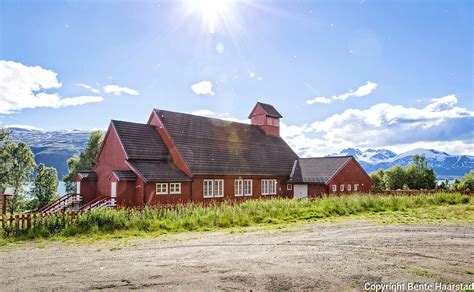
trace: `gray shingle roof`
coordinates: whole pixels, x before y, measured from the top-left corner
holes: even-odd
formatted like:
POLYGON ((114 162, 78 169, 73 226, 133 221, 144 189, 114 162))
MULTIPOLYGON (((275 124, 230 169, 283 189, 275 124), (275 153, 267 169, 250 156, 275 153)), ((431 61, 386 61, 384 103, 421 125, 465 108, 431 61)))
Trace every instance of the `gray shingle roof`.
POLYGON ((294 162, 297 156, 294 152, 282 138, 266 135, 258 126, 215 119, 161 110, 154 110, 161 120, 171 136, 175 144, 193 173, 199 175, 262 175, 289 176, 294 162))
POLYGON ((282 118, 282 116, 272 105, 260 102, 257 103, 258 105, 259 103, 268 115, 273 117, 282 118))
POLYGON ((128 181, 126 180, 132 181, 136 180, 136 176, 134 172, 130 170, 113 170, 113 173, 117 176, 120 181, 128 181))
POLYGON ((336 174, 341 167, 346 164, 349 160, 354 158, 351 156, 341 156, 337 157, 329 157, 307 158, 299 158, 297 161, 291 176, 289 182, 300 183, 326 183, 332 176, 336 174))
POLYGON ((112 123, 115 128, 128 156, 128 159, 159 160, 168 160, 171 158, 166 146, 154 126, 146 124, 135 123, 122 121, 112 120, 112 123))
POLYGON ((146 182, 171 181, 191 181, 191 178, 184 173, 170 162, 162 161, 136 160, 132 160, 128 162, 133 168, 145 178, 146 182))
POLYGON ((92 181, 97 180, 97 176, 95 172, 93 171, 82 171, 77 173, 82 181, 92 181))

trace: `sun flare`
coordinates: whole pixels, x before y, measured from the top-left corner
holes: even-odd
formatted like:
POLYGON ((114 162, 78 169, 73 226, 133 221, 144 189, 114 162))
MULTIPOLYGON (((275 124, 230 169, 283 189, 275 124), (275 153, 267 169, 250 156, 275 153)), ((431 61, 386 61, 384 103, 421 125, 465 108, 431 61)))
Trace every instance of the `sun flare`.
POLYGON ((211 34, 215 33, 216 25, 217 27, 218 22, 223 21, 228 17, 230 13, 233 0, 189 0, 189 4, 192 10, 200 14, 206 23, 211 34))

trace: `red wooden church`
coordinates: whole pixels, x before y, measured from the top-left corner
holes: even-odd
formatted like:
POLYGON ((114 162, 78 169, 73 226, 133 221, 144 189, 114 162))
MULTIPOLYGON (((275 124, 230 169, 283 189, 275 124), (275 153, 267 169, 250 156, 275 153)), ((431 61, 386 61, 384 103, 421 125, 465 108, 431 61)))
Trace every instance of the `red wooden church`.
POLYGON ((146 205, 220 201, 228 199, 235 200, 264 197, 278 197, 297 198, 314 197, 334 193, 370 192, 372 180, 353 157, 300 158, 280 136, 280 114, 271 104, 257 103, 249 116, 251 124, 240 123, 156 109, 152 113, 146 124, 112 120, 110 124, 93 170, 79 173, 76 178, 77 192, 82 198, 82 204, 91 207, 107 202, 112 205, 131 207, 137 207, 146 205))

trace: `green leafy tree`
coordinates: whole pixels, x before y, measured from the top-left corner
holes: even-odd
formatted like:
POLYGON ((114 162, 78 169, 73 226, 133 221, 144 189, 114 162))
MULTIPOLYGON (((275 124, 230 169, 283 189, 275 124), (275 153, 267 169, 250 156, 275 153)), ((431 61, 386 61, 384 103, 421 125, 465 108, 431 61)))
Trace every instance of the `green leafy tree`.
POLYGON ((38 165, 36 170, 36 174, 33 187, 31 193, 34 197, 37 206, 31 206, 39 209, 47 204, 57 197, 58 180, 57 171, 56 169, 51 167, 47 167, 42 163, 38 165))
POLYGON ((403 189, 403 187, 406 181, 406 175, 405 170, 399 165, 397 165, 385 171, 384 179, 383 180, 387 189, 392 190, 403 189))
POLYGON ((76 155, 72 157, 68 160, 68 174, 62 178, 66 185, 66 191, 71 192, 75 191, 75 177, 78 171, 86 171, 91 170, 95 165, 96 160, 101 146, 103 142, 103 135, 101 131, 92 131, 88 143, 85 149, 77 156, 76 155))
POLYGON ((15 211, 19 211, 22 207, 24 203, 24 185, 29 182, 32 173, 35 167, 34 155, 29 146, 23 142, 16 143, 9 143, 5 148, 5 153, 8 158, 7 159, 11 164, 7 176, 7 184, 14 188, 14 195, 7 200, 7 207, 9 212, 13 214, 15 211))
POLYGON ((405 170, 406 174, 406 183, 410 189, 434 189, 436 186, 436 176, 433 169, 428 167, 426 157, 423 155, 417 155, 419 154, 413 156, 413 160, 411 164, 407 166, 405 170))
POLYGON ((372 191, 374 192, 378 192, 382 191, 386 189, 384 179, 385 172, 381 169, 374 172, 370 175, 370 176, 372 180, 372 191))
POLYGON ((0 129, 0 193, 4 193, 3 192, 6 187, 8 176, 9 169, 11 168, 11 158, 6 152, 6 146, 10 141, 9 137, 10 133, 3 129, 0 129))
POLYGON ((465 175, 461 180, 456 179, 453 183, 450 189, 453 191, 470 191, 474 190, 474 171, 471 171, 465 175))

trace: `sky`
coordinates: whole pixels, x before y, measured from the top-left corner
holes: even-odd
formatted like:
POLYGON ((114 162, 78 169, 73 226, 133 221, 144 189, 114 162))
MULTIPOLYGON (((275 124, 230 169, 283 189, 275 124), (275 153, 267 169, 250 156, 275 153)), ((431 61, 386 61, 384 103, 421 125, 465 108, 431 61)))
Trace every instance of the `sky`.
POLYGON ((386 149, 400 152, 418 148, 432 148, 454 154, 474 154, 474 78, 473 21, 474 1, 373 1, 369 0, 339 1, 182 0, 168 1, 20 1, 0 0, 0 125, 22 125, 46 130, 73 129, 106 129, 111 119, 146 122, 153 108, 164 109, 244 122, 257 101, 270 103, 283 115, 281 133, 290 146, 302 156, 326 155, 348 147, 386 149))

